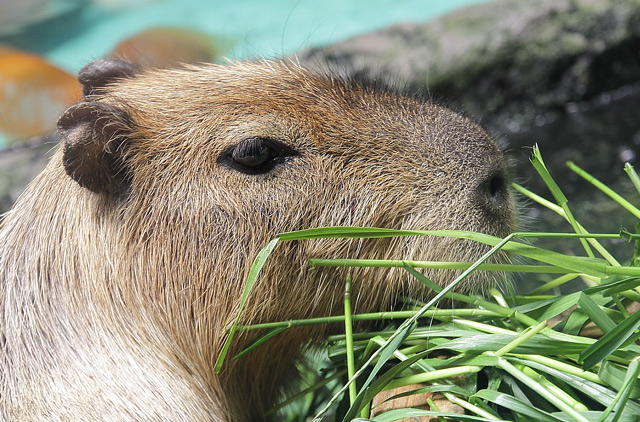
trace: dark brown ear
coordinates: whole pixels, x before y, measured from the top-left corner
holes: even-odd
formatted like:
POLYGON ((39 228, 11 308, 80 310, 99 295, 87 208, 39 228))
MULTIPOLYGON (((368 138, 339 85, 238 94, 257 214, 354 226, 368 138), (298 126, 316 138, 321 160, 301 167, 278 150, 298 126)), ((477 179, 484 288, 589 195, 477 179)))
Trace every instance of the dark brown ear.
POLYGON ((78 81, 83 85, 83 94, 85 97, 99 93, 108 84, 122 78, 129 78, 134 76, 139 72, 139 68, 131 62, 118 59, 98 59, 84 66, 78 73, 78 81))
POLYGON ((57 124, 58 130, 62 137, 63 147, 63 163, 66 173, 83 187, 97 193, 110 194, 115 194, 126 191, 127 185, 127 172, 125 166, 125 157, 128 140, 132 131, 131 119, 128 114, 119 108, 96 102, 83 102, 70 107, 60 118, 57 124))

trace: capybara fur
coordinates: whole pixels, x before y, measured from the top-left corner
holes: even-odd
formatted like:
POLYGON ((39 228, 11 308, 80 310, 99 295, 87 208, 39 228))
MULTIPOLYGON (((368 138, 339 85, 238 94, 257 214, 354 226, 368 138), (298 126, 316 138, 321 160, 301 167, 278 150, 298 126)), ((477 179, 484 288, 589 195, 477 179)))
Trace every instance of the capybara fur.
MULTIPOLYGON (((294 63, 271 61, 190 66, 169 70, 141 69, 116 59, 92 62, 78 74, 84 88, 84 100, 68 109, 57 122, 62 141, 51 161, 2 220, 0 228, 0 407, 6 421, 261 421, 293 377, 299 352, 340 328, 321 326, 286 330, 240 360, 227 359, 219 375, 212 368, 235 317, 250 267, 258 252, 278 233, 324 226, 357 226, 402 229, 465 229, 502 237, 513 231, 514 213, 504 158, 496 143, 474 122, 446 108, 368 84, 310 72, 294 63)), ((401 269, 311 269, 309 257, 474 261, 489 248, 466 240, 414 236, 389 239, 330 239, 279 243, 267 262, 248 299, 240 323, 245 324, 342 314, 345 276, 352 276, 352 305, 355 313, 392 309, 400 294, 424 300, 431 293, 401 269)), ((242 333, 235 337, 228 355, 233 356, 263 333, 242 333)), ((461 289, 481 289, 493 276, 475 272, 461 289)), ((428 269, 425 274, 440 285, 452 280, 456 272, 428 269)))

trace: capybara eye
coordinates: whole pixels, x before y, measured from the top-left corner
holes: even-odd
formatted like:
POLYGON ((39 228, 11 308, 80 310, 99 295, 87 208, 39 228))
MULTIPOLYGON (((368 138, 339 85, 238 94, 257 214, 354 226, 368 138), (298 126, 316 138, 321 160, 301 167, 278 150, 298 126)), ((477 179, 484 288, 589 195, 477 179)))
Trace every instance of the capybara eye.
POLYGON ((262 165, 269 159, 270 151, 263 138, 250 138, 236 145, 232 153, 233 160, 239 164, 250 167, 257 167, 262 165))
POLYGON ((233 168, 235 170, 248 174, 259 174, 268 172, 277 165, 285 162, 288 157, 298 155, 297 151, 279 141, 270 138, 258 137, 251 137, 243 140, 237 144, 230 147, 225 150, 218 160, 219 164, 233 168))

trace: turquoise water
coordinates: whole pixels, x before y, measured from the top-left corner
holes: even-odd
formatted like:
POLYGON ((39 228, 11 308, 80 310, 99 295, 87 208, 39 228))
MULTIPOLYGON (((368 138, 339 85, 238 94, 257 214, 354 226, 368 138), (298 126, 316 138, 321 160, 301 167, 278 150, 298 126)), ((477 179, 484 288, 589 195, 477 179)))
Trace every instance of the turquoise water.
MULTIPOLYGON (((320 1, 304 0, 241 0, 237 1, 179 0, 137 1, 138 5, 126 7, 127 0, 103 0, 99 3, 84 7, 79 14, 69 15, 67 19, 75 19, 67 37, 56 42, 48 41, 50 47, 40 52, 46 55, 53 64, 74 73, 87 62, 105 55, 120 41, 144 29, 154 26, 174 26, 192 28, 226 40, 232 47, 224 54, 230 58, 275 57, 290 54, 304 47, 322 45, 339 41, 351 36, 371 31, 402 21, 421 22, 482 0, 327 0, 320 1)), ((50 32, 41 35, 48 38, 55 35, 50 32)))

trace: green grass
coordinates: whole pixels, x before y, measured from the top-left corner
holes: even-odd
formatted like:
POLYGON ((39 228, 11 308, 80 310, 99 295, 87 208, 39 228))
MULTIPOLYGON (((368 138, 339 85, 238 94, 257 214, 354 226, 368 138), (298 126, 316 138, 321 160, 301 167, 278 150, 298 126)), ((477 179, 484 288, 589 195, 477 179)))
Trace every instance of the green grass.
MULTIPOLYGON (((639 344, 640 312, 628 313, 629 305, 640 301, 640 235, 623 228, 619 233, 590 233, 576 220, 560 187, 549 174, 536 146, 531 162, 549 188, 554 202, 514 184, 514 189, 534 201, 554 211, 567 220, 571 233, 514 233, 503 239, 482 234, 459 231, 404 231, 364 228, 323 228, 283 234, 274 239, 257 257, 246 287, 243 303, 268 256, 278 242, 316 238, 383 237, 416 235, 449 236, 470 239, 492 246, 487 254, 474 263, 444 263, 405 261, 312 259, 310 266, 345 266, 400 267, 438 293, 429 303, 414 303, 411 310, 351 316, 349 294, 345 295, 345 315, 311 320, 278 322, 240 328, 237 323, 229 330, 228 345, 237 330, 262 329, 267 333, 246 352, 293 326, 344 321, 346 334, 328 339, 321 372, 307 371, 304 376, 310 386, 278 407, 287 406, 282 421, 369 421, 370 401, 379 391, 419 383, 421 392, 439 392, 448 400, 464 409, 464 416, 437 411, 434 401, 430 410, 394 409, 371 420, 388 421, 425 415, 464 421, 640 421, 639 344), (495 290, 484 298, 455 292, 455 286, 476 269, 518 273, 523 285, 537 286, 523 295, 510 290, 507 295, 495 290), (576 239, 582 244, 585 256, 570 256, 533 246, 522 239, 550 237, 576 239), (430 267, 459 268, 463 273, 444 289, 436 286, 415 269, 430 267), (625 239, 634 252, 631 260, 623 265, 600 244, 602 239, 625 239), (352 333, 351 326, 357 320, 404 321, 387 330, 371 333, 352 333), (528 264, 514 265, 484 264, 498 249, 526 258, 528 264), (582 279, 588 287, 576 292, 555 295, 556 288, 577 278, 582 279), (596 338, 581 336, 581 329, 588 324, 596 326, 603 334, 596 338), (437 303, 444 298, 455 299, 455 308, 437 309, 437 303)), ((570 168, 640 220, 640 210, 574 164, 568 163, 570 168)), ((628 164, 624 169, 640 193, 640 178, 628 164)), ((225 359, 226 347, 215 366, 219 369, 225 359)), ((345 279, 346 293, 351 282, 345 279)))

